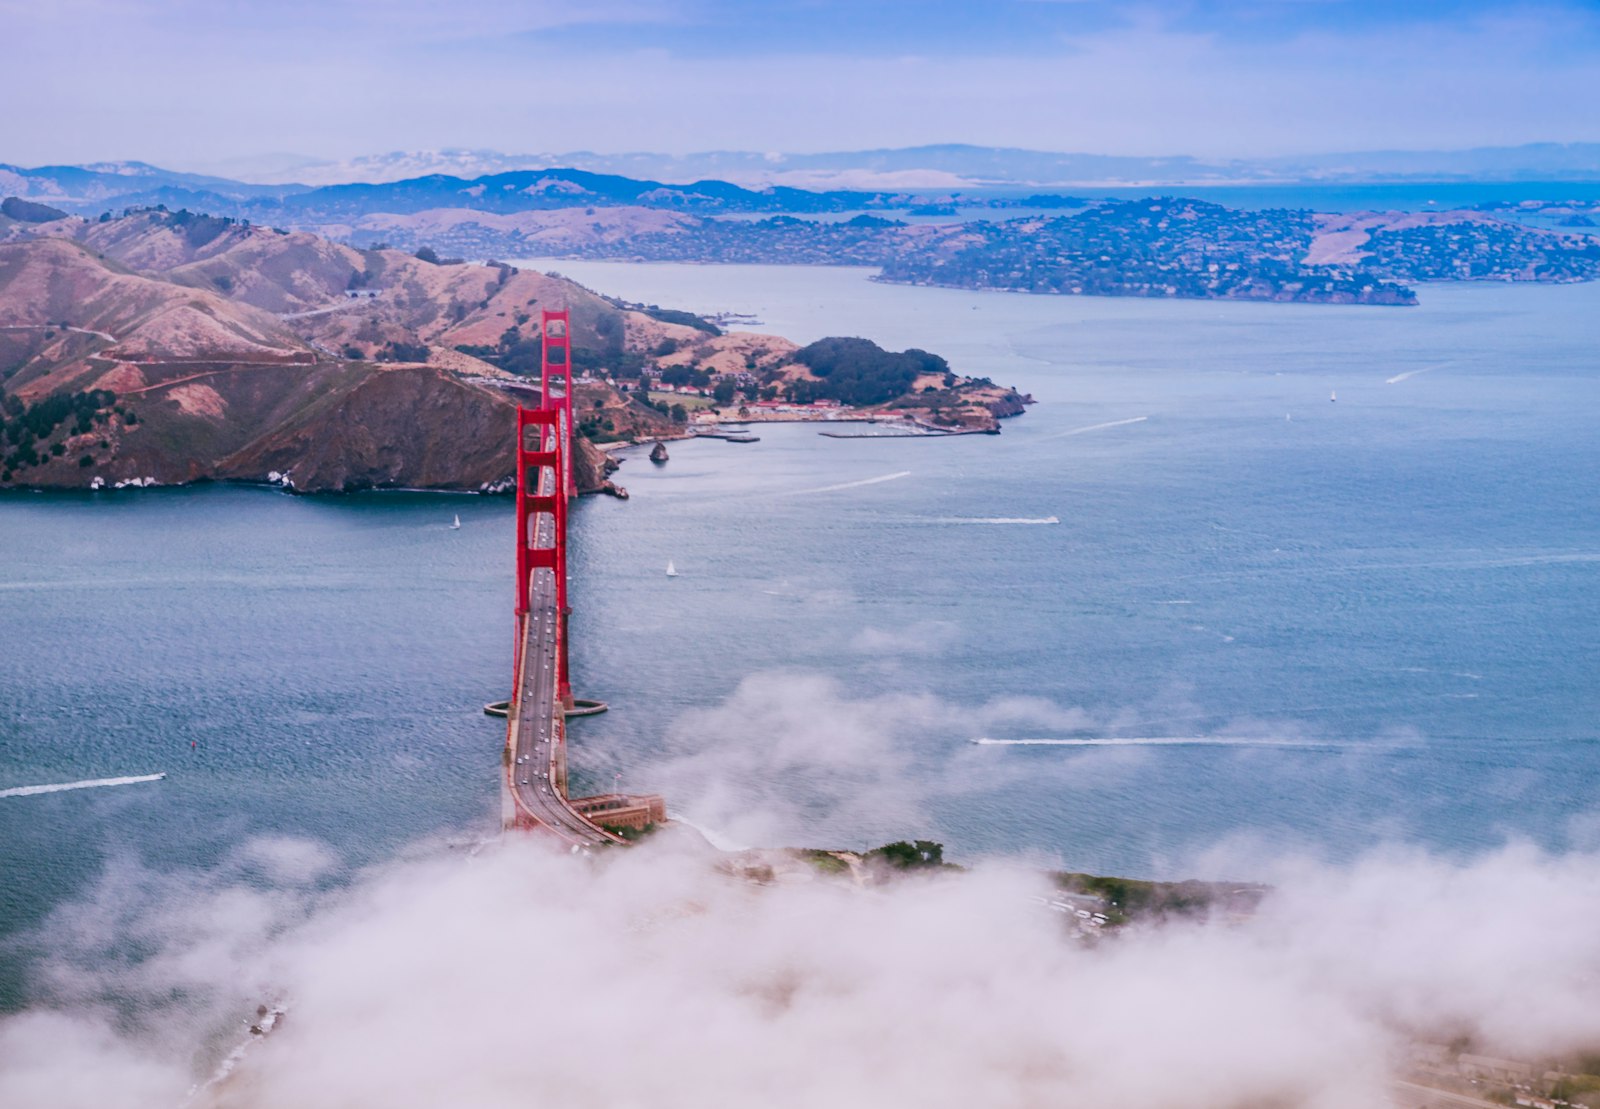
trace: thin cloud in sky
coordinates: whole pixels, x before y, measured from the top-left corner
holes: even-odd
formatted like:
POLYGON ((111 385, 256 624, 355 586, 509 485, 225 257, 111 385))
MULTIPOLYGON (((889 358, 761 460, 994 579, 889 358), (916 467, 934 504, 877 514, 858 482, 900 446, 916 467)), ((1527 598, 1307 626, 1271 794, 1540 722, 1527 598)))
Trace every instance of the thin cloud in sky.
POLYGON ((177 166, 279 150, 336 158, 380 150, 471 146, 507 150, 831 150, 955 142, 1125 154, 1261 155, 1383 148, 1431 149, 1600 139, 1600 121, 1590 109, 1600 91, 1600 15, 1588 4, 1453 3, 1403 7, 1349 2, 1115 5, 1089 0, 1019 0, 993 5, 779 0, 758 6, 723 0, 613 0, 587 4, 468 0, 449 5, 346 0, 218 7, 190 0, 159 4, 74 0, 44 6, 0 0, 12 55, 0 70, 0 96, 32 107, 8 120, 0 162, 29 164, 133 157, 177 166))

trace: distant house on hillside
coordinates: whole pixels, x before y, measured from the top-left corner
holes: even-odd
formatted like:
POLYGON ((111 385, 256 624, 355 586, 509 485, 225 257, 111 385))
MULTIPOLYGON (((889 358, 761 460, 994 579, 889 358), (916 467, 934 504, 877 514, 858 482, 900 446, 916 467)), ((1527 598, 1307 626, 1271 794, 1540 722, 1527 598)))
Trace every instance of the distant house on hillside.
POLYGON ((374 289, 356 288, 344 290, 346 297, 350 299, 376 299, 380 294, 380 290, 374 289))

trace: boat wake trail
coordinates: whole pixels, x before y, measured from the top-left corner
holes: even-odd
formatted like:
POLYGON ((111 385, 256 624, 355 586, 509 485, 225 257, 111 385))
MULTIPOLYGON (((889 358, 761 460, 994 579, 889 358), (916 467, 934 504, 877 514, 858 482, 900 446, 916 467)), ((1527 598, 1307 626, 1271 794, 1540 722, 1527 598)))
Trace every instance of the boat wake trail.
POLYGON ((1132 418, 1086 426, 1065 431, 1042 437, 1040 441, 1046 441, 1134 424, 1148 420, 1149 416, 1141 416, 1132 418))
POLYGON ((901 471, 886 475, 809 489, 794 491, 784 495, 794 496, 825 493, 872 485, 899 479, 910 475, 912 471, 901 471))
POLYGON ((1210 737, 1127 737, 1105 738, 1044 738, 1002 739, 981 737, 970 741, 975 744, 989 746, 1128 747, 1161 746, 1208 746, 1234 748, 1298 749, 1312 751, 1349 748, 1354 744, 1287 740, 1237 739, 1210 737))
POLYGON ((165 772, 147 775, 90 780, 67 783, 17 787, 0 790, 0 798, 23 796, 84 789, 119 786, 158 781, 166 777, 165 772))
POLYGON ((1412 377, 1446 367, 1455 364, 1449 361, 1404 372, 1386 379, 1385 384, 1395 384, 1406 380, 1412 377))
POLYGON ((1059 517, 1053 516, 1038 518, 1004 517, 949 517, 933 518, 930 522, 941 524, 970 525, 1055 525, 1060 523, 1059 517))

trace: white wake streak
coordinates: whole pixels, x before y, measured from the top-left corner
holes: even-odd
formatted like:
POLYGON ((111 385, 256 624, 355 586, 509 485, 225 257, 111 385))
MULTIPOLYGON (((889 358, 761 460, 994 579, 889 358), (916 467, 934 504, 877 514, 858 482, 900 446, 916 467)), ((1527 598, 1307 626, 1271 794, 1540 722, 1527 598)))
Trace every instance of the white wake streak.
POLYGON ((981 737, 970 741, 978 745, 1001 746, 1132 747, 1145 746, 1210 746, 1240 748, 1290 748, 1308 750, 1325 750, 1332 748, 1349 746, 1349 744, 1269 740, 1235 739, 1208 737, 1135 737, 1113 738, 1049 738, 1003 739, 981 737))
POLYGON ((1455 363, 1447 362, 1407 371, 1386 379, 1386 384, 1395 384, 1406 380, 1412 377, 1446 367, 1455 363))
POLYGON ((165 772, 147 775, 90 780, 67 783, 17 787, 0 790, 0 797, 27 796, 75 790, 128 785, 163 780, 166 776, 165 772))
POLYGON ((1055 525, 1060 523, 1059 517, 1054 516, 1039 518, 983 517, 951 517, 935 518, 932 522, 940 524, 969 525, 1055 525))
POLYGON ((817 494, 844 490, 877 484, 910 476, 911 471, 901 471, 894 473, 855 481, 796 491, 786 494, 791 496, 798 495, 817 494))
POLYGON ((1045 436, 1040 441, 1046 441, 1134 424, 1148 420, 1149 416, 1141 416, 1132 418, 1102 423, 1073 429, 1045 436))

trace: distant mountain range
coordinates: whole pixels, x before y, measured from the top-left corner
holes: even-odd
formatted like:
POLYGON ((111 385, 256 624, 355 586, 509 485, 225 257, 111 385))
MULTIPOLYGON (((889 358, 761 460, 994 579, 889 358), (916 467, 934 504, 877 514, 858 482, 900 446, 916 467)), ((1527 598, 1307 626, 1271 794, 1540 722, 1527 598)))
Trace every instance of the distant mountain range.
POLYGON ((95 163, 71 166, 47 166, 28 168, 0 163, 0 195, 15 195, 23 198, 82 205, 97 202, 119 201, 165 189, 213 192, 231 199, 283 195, 288 192, 305 190, 305 186, 262 185, 205 175, 174 171, 135 161, 95 163))
POLYGON ((699 211, 800 213, 884 206, 887 195, 903 206, 905 194, 1130 187, 1168 188, 1232 184, 1333 184, 1427 182, 1600 182, 1600 143, 1542 144, 1453 151, 1385 151, 1243 159, 1204 159, 1187 156, 1143 157, 1049 152, 955 144, 847 152, 791 154, 728 151, 688 154, 564 152, 515 155, 486 150, 396 152, 337 162, 278 155, 218 164, 213 173, 178 172, 135 161, 27 168, 0 163, 0 193, 59 204, 77 211, 158 203, 195 207, 244 215, 252 202, 263 212, 278 201, 291 211, 330 208, 395 211, 419 210, 387 196, 429 200, 428 206, 467 206, 493 211, 534 210, 582 203, 631 204, 699 211))
POLYGON ((1211 159, 1182 156, 1145 157, 1053 152, 956 144, 808 154, 717 151, 678 155, 643 152, 604 154, 586 151, 509 154, 488 150, 455 149, 370 155, 346 161, 321 161, 286 155, 209 167, 216 174, 267 184, 381 183, 437 174, 468 178, 522 170, 564 167, 682 184, 712 178, 744 185, 788 184, 796 187, 878 191, 988 187, 1066 187, 1218 184, 1230 182, 1553 181, 1600 181, 1600 143, 1544 143, 1452 151, 1378 151, 1235 159, 1211 159))
MULTIPOLYGON (((102 167, 45 167, 30 169, 0 165, 0 194, 45 203, 81 215, 157 206, 300 228, 331 227, 375 213, 407 214, 431 210, 462 208, 497 214, 624 206, 703 214, 819 214, 877 209, 948 208, 952 193, 822 190, 776 185, 748 188, 719 179, 680 184, 565 168, 511 171, 469 178, 438 174, 380 183, 352 183, 324 186, 251 184, 164 170, 135 163, 136 172, 102 167)), ((964 206, 1002 208, 1019 206, 1058 207, 1071 201, 1059 194, 1009 195, 990 194, 963 199, 964 206)))

